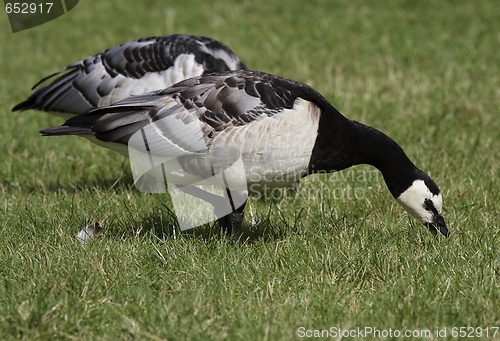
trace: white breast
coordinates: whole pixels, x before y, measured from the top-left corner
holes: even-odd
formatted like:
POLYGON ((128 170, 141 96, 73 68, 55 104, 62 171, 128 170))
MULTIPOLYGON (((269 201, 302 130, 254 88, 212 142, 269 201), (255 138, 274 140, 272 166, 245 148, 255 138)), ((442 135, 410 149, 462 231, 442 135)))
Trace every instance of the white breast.
POLYGON ((285 109, 273 117, 268 117, 264 114, 262 119, 247 125, 230 128, 219 134, 214 139, 211 145, 233 147, 240 150, 244 166, 247 183, 252 186, 252 190, 263 191, 271 188, 288 186, 300 179, 305 173, 309 164, 312 152, 316 139, 318 130, 320 111, 316 106, 309 102, 299 98, 292 109, 285 109))

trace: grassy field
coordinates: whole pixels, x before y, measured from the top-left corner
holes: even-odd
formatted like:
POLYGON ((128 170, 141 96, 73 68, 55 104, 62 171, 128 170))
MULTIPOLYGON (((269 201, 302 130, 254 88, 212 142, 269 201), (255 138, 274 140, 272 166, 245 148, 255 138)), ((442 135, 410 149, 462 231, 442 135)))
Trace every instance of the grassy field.
POLYGON ((12 34, 6 15, 0 15, 0 261, 0 340, 292 340, 315 336, 314 330, 329 330, 331 339, 339 339, 338 329, 376 328, 380 333, 352 334, 353 339, 397 338, 397 331, 414 331, 410 339, 457 339, 460 329, 476 339, 500 339, 500 296, 499 172, 500 160, 500 6, 494 1, 352 1, 289 1, 109 1, 85 0, 63 17, 33 29, 12 34), (143 194, 134 189, 127 159, 77 138, 42 138, 37 130, 62 123, 60 119, 38 112, 10 113, 11 108, 30 94, 30 87, 43 77, 78 59, 137 37, 181 33, 211 36, 228 44, 250 68, 289 77, 313 85, 346 116, 378 128, 396 140, 416 164, 431 175, 444 193, 445 218, 452 236, 434 238, 419 222, 409 216, 391 197, 380 174, 365 165, 331 175, 312 176, 301 182, 300 192, 293 198, 249 202, 245 222, 246 244, 237 247, 221 235, 214 225, 175 234, 168 195, 143 194), (103 234, 83 248, 76 239, 77 231, 89 220, 102 222, 103 234))

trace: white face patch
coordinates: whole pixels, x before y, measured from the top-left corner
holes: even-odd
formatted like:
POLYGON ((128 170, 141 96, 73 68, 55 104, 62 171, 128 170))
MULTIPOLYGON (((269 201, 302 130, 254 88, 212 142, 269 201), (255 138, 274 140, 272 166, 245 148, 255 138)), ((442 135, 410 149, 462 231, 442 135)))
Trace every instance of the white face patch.
POLYGON ((431 223, 435 221, 435 216, 432 210, 426 209, 425 200, 427 199, 432 201, 434 207, 440 215, 442 212, 442 198, 441 194, 434 195, 426 185, 423 180, 415 180, 412 185, 397 198, 396 199, 405 209, 409 213, 424 223, 431 223))

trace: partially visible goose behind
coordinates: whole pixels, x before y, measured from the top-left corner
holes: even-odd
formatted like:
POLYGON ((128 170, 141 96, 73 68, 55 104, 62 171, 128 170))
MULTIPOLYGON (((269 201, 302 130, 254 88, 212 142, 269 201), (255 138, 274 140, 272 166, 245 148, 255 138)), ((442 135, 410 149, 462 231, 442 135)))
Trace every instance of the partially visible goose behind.
MULTIPOLYGON (((207 37, 180 34, 137 39, 108 49, 67 66, 60 71, 52 74, 39 81, 32 89, 36 88, 47 80, 57 76, 51 83, 35 91, 24 101, 13 107, 12 111, 40 110, 67 119, 89 109, 105 106, 126 98, 155 90, 164 89, 180 81, 204 74, 217 73, 233 70, 248 69, 226 44, 207 37)), ((289 187, 294 191, 298 190, 298 182, 289 187)), ((96 139, 91 139, 93 143, 102 144, 96 139)))
POLYGON ((33 109, 44 111, 67 119, 88 109, 105 106, 127 97, 155 90, 166 88, 182 80, 204 74, 242 69, 248 69, 228 46, 218 41, 205 37, 176 34, 138 39, 106 50, 67 66, 60 71, 42 79, 33 88, 37 88, 40 84, 54 76, 58 76, 53 82, 33 92, 28 99, 16 105, 11 111, 21 111, 33 109))
MULTIPOLYGON (((171 156, 182 169, 183 175, 170 173, 168 178, 178 185, 185 185, 205 178, 205 173, 220 172, 231 165, 235 149, 243 161, 244 169, 244 180, 252 190, 289 186, 301 177, 318 172, 334 172, 359 164, 369 164, 380 170, 391 194, 408 212, 427 226, 433 234, 439 232, 448 237, 448 230, 442 216, 442 196, 438 187, 431 178, 412 163, 398 144, 383 133, 373 128, 348 119, 340 113, 318 92, 305 84, 265 73, 241 70, 217 74, 202 75, 180 82, 166 89, 128 98, 106 107, 95 109, 69 119, 64 125, 41 130, 42 135, 77 135, 97 140, 106 147, 125 153, 128 143, 133 137, 146 131, 158 148, 158 155, 148 149, 155 156, 171 156), (192 158, 176 157, 178 150, 199 150, 200 139, 206 147, 192 158), (214 165, 213 155, 221 152, 231 160, 214 165), (175 124, 175 130, 171 131, 161 123, 164 118, 175 124), (198 133, 193 133, 193 127, 197 127, 198 133)), ((241 238, 243 213, 248 192, 241 190, 238 195, 242 198, 240 204, 224 217, 218 217, 220 226, 230 232, 233 227, 235 240, 241 238)), ((207 195, 205 199, 217 208, 217 199, 207 195)))

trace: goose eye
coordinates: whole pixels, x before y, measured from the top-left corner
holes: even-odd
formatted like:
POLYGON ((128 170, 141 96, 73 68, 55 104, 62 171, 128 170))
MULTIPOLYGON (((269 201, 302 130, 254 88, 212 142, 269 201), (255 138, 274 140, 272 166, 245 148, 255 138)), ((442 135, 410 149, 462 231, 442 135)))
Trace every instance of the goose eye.
POLYGON ((430 210, 434 208, 434 206, 432 200, 428 199, 425 199, 424 202, 424 207, 426 210, 430 210))

